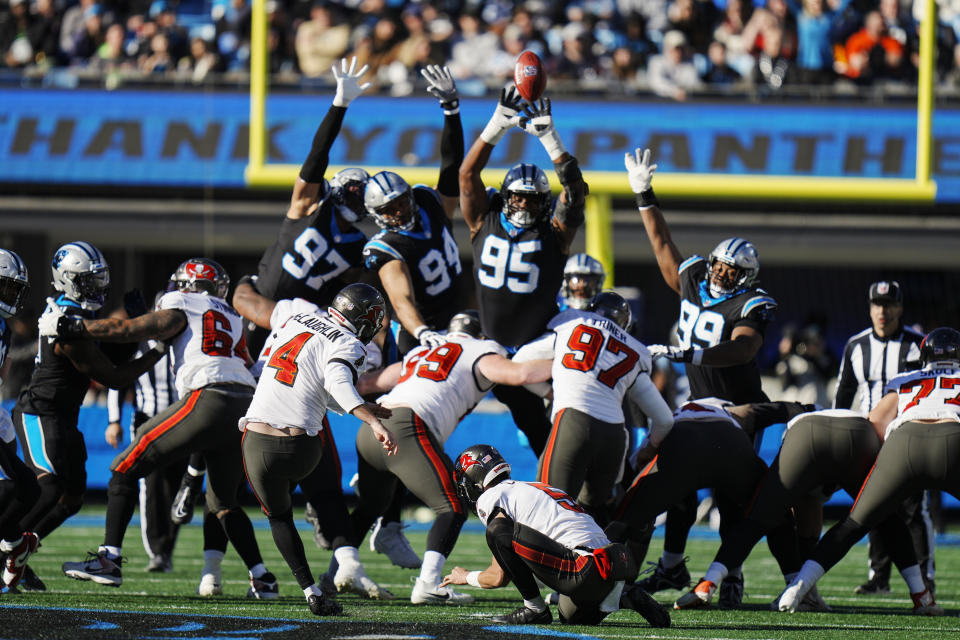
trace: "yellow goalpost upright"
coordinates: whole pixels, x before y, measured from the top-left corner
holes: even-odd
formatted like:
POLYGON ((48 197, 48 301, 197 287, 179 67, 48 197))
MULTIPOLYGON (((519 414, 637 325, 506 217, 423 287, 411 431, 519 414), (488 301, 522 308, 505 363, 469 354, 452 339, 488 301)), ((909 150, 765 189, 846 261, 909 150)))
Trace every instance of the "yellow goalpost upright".
MULTIPOLYGON (((933 202, 937 186, 931 177, 932 129, 936 0, 924 0, 925 12, 921 29, 917 108, 915 179, 861 178, 726 174, 656 173, 656 191, 661 196, 682 196, 686 198, 718 198, 852 202, 933 202)), ((245 175, 246 185, 253 188, 291 188, 298 174, 299 165, 266 163, 266 100, 269 90, 266 38, 267 34, 265 0, 253 0, 251 34, 249 154, 245 175)), ((588 196, 586 226, 586 251, 602 262, 607 270, 607 286, 613 286, 613 232, 611 196, 632 196, 624 171, 583 171, 592 193, 588 196)), ((371 171, 394 170, 403 174, 409 181, 428 183, 435 179, 436 168, 386 167, 365 167, 371 171)), ((506 168, 488 168, 483 175, 485 184, 498 184, 506 168)), ((332 173, 343 167, 331 166, 332 173)), ((553 188, 559 188, 552 175, 553 188)))

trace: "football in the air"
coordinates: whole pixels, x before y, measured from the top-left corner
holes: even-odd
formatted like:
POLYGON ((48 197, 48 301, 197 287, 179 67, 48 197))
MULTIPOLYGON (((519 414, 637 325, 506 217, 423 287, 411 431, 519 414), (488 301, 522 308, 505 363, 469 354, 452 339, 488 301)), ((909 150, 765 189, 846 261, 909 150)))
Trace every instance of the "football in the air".
POLYGON ((534 52, 527 50, 520 54, 515 64, 514 77, 515 86, 524 99, 531 102, 540 98, 545 91, 547 78, 541 60, 534 52))

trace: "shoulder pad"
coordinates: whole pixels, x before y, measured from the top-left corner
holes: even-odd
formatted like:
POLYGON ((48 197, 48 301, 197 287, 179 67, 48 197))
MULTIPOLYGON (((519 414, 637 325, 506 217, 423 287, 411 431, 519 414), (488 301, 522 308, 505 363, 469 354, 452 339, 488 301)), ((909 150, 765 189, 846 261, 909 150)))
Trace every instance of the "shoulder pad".
POLYGON ((681 273, 690 267, 698 262, 703 262, 704 258, 698 255, 692 255, 681 263, 678 268, 678 273, 681 273))
POLYGON ((430 197, 438 204, 443 204, 439 193, 433 188, 423 184, 417 184, 412 188, 416 199, 416 194, 423 194, 430 197))
MULTIPOLYGON (((777 307, 776 301, 771 297, 767 295, 758 295, 749 299, 743 306, 741 310, 741 317, 746 317, 755 310, 760 309, 771 311, 777 307)), ((757 293, 763 293, 762 291, 758 290, 757 293)))
POLYGON ((394 259, 398 259, 403 260, 403 255, 383 239, 378 236, 364 244, 363 253, 365 256, 370 254, 375 251, 385 254, 394 259))

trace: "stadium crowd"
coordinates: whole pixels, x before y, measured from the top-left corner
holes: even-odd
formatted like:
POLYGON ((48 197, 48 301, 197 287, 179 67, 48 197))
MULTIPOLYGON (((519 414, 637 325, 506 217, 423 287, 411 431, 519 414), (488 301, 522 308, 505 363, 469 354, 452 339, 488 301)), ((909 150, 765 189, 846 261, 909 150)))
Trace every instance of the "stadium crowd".
MULTIPOLYGON (((370 67, 367 77, 381 91, 404 96, 421 86, 419 71, 430 64, 448 64, 464 95, 481 95, 511 78, 517 55, 528 48, 542 57, 555 90, 567 84, 574 91, 650 92, 681 101, 691 92, 718 91, 735 93, 749 86, 770 94, 792 86, 862 86, 907 87, 916 83, 920 24, 924 9, 924 0, 581 0, 576 2, 443 0, 429 1, 371 0, 267 0, 270 67, 275 80, 302 84, 323 83, 333 61, 352 55, 370 67)), ((41 76, 57 68, 85 78, 106 78, 109 87, 120 78, 204 83, 220 74, 245 73, 250 66, 250 0, 0 0, 0 67, 41 76)), ((937 0, 937 78, 946 87, 960 86, 960 7, 952 0, 937 0)))

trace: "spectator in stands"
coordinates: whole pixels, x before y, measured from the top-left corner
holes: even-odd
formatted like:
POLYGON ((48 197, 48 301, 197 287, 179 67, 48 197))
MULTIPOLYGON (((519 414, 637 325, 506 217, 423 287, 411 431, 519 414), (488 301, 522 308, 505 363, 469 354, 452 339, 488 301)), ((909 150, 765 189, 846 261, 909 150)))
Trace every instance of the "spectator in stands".
POLYGON ((647 27, 651 32, 663 32, 669 29, 668 19, 667 18, 667 0, 617 0, 617 4, 620 14, 626 16, 633 14, 641 15, 644 19, 647 27))
POLYGON ((74 63, 83 66, 94 56, 105 39, 105 31, 102 6, 98 4, 93 4, 84 11, 82 28, 75 38, 72 50, 72 58, 74 63))
POLYGON ((130 60, 126 53, 124 46, 125 42, 125 30, 119 23, 114 23, 107 28, 104 42, 98 49, 94 57, 90 59, 88 67, 103 72, 110 72, 125 69, 131 69, 135 66, 130 60))
POLYGON ((494 33, 487 31, 485 25, 477 13, 465 10, 460 16, 458 22, 460 29, 459 37, 455 39, 452 49, 450 67, 452 73, 457 80, 475 77, 484 78, 486 72, 485 61, 491 59, 499 49, 498 38, 494 33))
POLYGON ((385 70, 394 59, 394 49, 402 37, 395 17, 388 14, 377 21, 368 35, 359 41, 355 50, 358 66, 369 65, 370 69, 364 80, 370 80, 376 84, 383 82, 379 73, 381 68, 385 70))
POLYGON ((615 82, 619 85, 632 89, 637 87, 638 82, 637 78, 641 65, 638 59, 640 57, 635 54, 626 46, 621 46, 614 50, 610 58, 610 63, 605 70, 604 74, 607 79, 615 82))
POLYGON ((700 89, 702 85, 697 70, 693 63, 689 61, 686 51, 686 39, 682 32, 673 30, 665 34, 663 40, 663 53, 652 57, 649 62, 647 72, 647 78, 650 88, 659 96, 671 98, 677 101, 685 101, 689 91, 700 89))
POLYGON ((157 33, 150 39, 150 52, 139 59, 138 64, 138 69, 146 73, 163 73, 172 70, 174 66, 169 49, 169 42, 165 33, 157 33))
POLYGON ((244 69, 248 67, 250 51, 250 36, 251 10, 247 0, 229 0, 228 4, 214 4, 212 12, 216 28, 218 48, 225 61, 228 70, 239 69, 244 69))
POLYGON ((220 59, 216 52, 212 50, 211 44, 199 37, 191 38, 189 55, 181 58, 177 65, 177 70, 182 73, 188 73, 192 82, 196 84, 201 84, 210 72, 222 70, 220 59))
POLYGON ((60 40, 60 49, 68 58, 72 56, 76 39, 81 33, 83 29, 84 19, 84 12, 89 8, 97 4, 96 0, 80 0, 79 4, 74 5, 65 10, 61 23, 60 40))
POLYGON ((548 50, 547 44, 543 34, 537 27, 534 21, 534 17, 530 10, 524 6, 519 6, 514 11, 511 24, 517 27, 518 36, 523 45, 523 49, 531 50, 541 56, 544 56, 548 50))
POLYGON ((166 36, 169 54, 174 61, 187 54, 187 34, 185 29, 177 23, 177 15, 173 8, 167 0, 156 0, 150 5, 149 16, 157 25, 157 30, 166 36))
MULTIPOLYGON (((423 59, 424 47, 429 58, 430 41, 422 15, 422 10, 418 4, 408 4, 402 11, 401 18, 406 34, 394 47, 390 57, 409 69, 414 69, 418 62, 429 64, 432 62, 423 59)), ((435 62, 442 63, 442 59, 435 62)))
POLYGON ((324 2, 314 2, 310 11, 310 19, 301 23, 297 30, 295 45, 300 70, 306 77, 321 77, 328 73, 333 63, 343 57, 349 46, 351 31, 349 25, 343 23, 339 12, 335 7, 324 2))
POLYGON ((558 62, 552 75, 558 78, 576 79, 596 79, 599 75, 599 66, 596 56, 592 53, 593 37, 583 22, 570 22, 562 28, 562 50, 558 62))
POLYGON ((62 64, 62 59, 59 46, 59 36, 61 29, 61 17, 53 0, 36 0, 32 22, 28 28, 28 35, 33 51, 34 59, 37 63, 47 66, 62 64))
POLYGON ((728 63, 736 69, 740 75, 745 75, 752 68, 754 60, 751 51, 754 45, 753 41, 748 41, 746 28, 750 21, 753 11, 753 5, 747 0, 727 0, 725 11, 720 23, 713 32, 714 41, 722 43, 725 48, 725 55, 728 63))
POLYGON ((654 44, 648 35, 647 25, 643 16, 638 13, 631 13, 625 18, 624 29, 625 42, 623 46, 627 47, 632 53, 636 62, 641 68, 645 68, 649 57, 656 54, 659 50, 656 44, 654 44))
POLYGON ((282 3, 277 0, 267 0, 264 5, 267 17, 268 60, 269 70, 271 74, 290 72, 295 70, 295 64, 296 54, 293 43, 293 34, 288 15, 282 3))
POLYGON ((838 48, 839 54, 835 66, 837 72, 849 78, 865 82, 888 76, 888 68, 892 73, 903 64, 903 45, 897 40, 889 35, 884 21, 879 11, 871 11, 865 15, 864 27, 849 37, 843 47, 838 48))
POLYGON ((0 17, 0 50, 3 54, 3 65, 10 67, 20 67, 29 64, 34 58, 33 48, 28 35, 32 20, 26 0, 10 0, 10 14, 0 17))
POLYGON ((797 66, 798 80, 804 84, 831 84, 836 77, 833 67, 834 60, 833 45, 830 39, 830 33, 836 19, 840 17, 851 0, 831 0, 839 3, 835 6, 826 5, 826 0, 802 0, 802 6, 797 4, 796 0, 786 0, 790 10, 796 15, 798 39, 797 66))
POLYGON ((708 84, 716 86, 723 85, 732 85, 741 81, 742 77, 738 71, 728 64, 726 47, 722 41, 714 41, 709 45, 708 52, 709 65, 707 70, 703 76, 703 81, 708 84))
POLYGON ((762 48, 757 56, 755 65, 751 74, 751 80, 755 86, 761 87, 765 90, 780 91, 785 84, 792 83, 795 79, 795 70, 791 60, 783 53, 783 29, 778 25, 772 24, 765 30, 762 40, 762 48))
POLYGON ((669 28, 683 33, 686 37, 688 46, 698 53, 705 53, 712 39, 714 26, 719 20, 718 12, 714 3, 694 0, 673 0, 668 9, 669 28))

